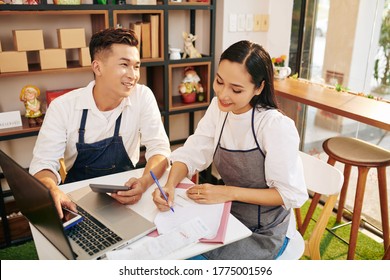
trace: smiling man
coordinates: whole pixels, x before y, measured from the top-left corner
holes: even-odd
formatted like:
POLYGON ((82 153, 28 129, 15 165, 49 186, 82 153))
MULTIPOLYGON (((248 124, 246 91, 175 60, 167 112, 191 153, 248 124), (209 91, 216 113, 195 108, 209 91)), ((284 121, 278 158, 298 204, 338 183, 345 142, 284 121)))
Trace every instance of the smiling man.
POLYGON ((60 206, 75 209, 74 205, 58 186, 60 181, 59 168, 59 159, 64 158, 68 171, 65 183, 69 183, 77 181, 134 169, 140 157, 140 146, 144 145, 146 149, 145 155, 147 162, 144 174, 141 178, 131 178, 124 184, 130 188, 112 195, 122 204, 133 204, 137 202, 148 187, 154 182, 149 173, 151 168, 159 178, 167 168, 166 158, 170 153, 169 141, 161 121, 161 115, 155 98, 151 90, 147 86, 138 84, 140 77, 140 55, 137 48, 138 40, 133 31, 124 29, 107 29, 97 33, 92 36, 89 46, 95 80, 91 82, 85 87, 70 92, 54 100, 48 109, 34 149, 30 172, 50 189, 61 217, 63 214, 60 206))

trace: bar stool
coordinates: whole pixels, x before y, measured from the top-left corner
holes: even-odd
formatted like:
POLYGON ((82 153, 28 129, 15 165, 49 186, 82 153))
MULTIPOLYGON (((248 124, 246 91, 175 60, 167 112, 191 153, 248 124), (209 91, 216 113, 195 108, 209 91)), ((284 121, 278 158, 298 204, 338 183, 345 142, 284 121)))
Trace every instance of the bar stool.
POLYGON ((336 161, 340 162, 344 164, 344 181, 340 195, 336 221, 341 222, 342 214, 344 208, 351 169, 352 165, 358 168, 358 178, 354 203, 348 253, 348 259, 354 259, 358 233, 360 222, 367 176, 369 168, 377 168, 379 193, 384 244, 385 251, 389 245, 389 222, 387 194, 386 171, 386 167, 390 165, 390 151, 364 141, 355 138, 347 137, 333 137, 326 140, 323 144, 324 151, 329 156, 328 160, 328 164, 335 165, 336 161))

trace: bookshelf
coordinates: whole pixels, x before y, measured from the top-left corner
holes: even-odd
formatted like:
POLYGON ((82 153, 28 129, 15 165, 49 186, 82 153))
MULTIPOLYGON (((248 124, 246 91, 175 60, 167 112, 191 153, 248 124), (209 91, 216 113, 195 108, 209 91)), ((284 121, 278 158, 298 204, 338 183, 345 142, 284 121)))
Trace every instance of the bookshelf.
MULTIPOLYGON (((12 5, 8 4, 0 5, 0 42, 2 51, 11 51, 13 47, 12 36, 12 29, 42 29, 44 34, 45 48, 58 48, 55 41, 56 29, 84 27, 87 45, 94 32, 106 28, 120 25, 125 28, 130 28, 130 23, 151 21, 158 22, 157 32, 158 42, 153 40, 150 51, 154 50, 154 54, 149 57, 141 57, 142 74, 141 81, 150 87, 154 93, 158 102, 163 123, 171 142, 172 147, 183 144, 186 138, 194 132, 197 122, 207 108, 213 95, 211 87, 211 82, 214 76, 214 59, 216 8, 216 0, 171 2, 170 0, 157 1, 157 5, 144 5, 116 4, 116 0, 107 0, 107 4, 54 5, 45 0, 41 0, 39 5, 12 5), (184 69, 189 66, 194 67, 198 73, 205 91, 205 97, 204 101, 188 104, 181 102, 178 90, 178 85, 183 76, 184 69), (183 39, 181 35, 183 31, 198 35, 194 45, 202 54, 201 58, 190 58, 175 60, 169 60, 169 47, 180 48, 183 52, 183 39)), ((28 54, 28 71, 18 72, 0 73, 0 81, 2 85, 2 91, 0 95, 1 111, 23 110, 17 96, 24 84, 36 84, 41 90, 41 100, 44 107, 46 90, 52 90, 82 87, 94 78, 90 67, 81 66, 78 62, 76 51, 69 50, 67 54, 67 68, 41 70, 36 53, 32 52, 28 54)), ((0 130, 0 141, 10 141, 14 139, 30 137, 36 137, 39 131, 39 127, 30 127, 24 122, 23 127, 6 130, 0 130)), ((13 195, 8 191, 4 192, 1 188, 0 199, 0 208, 3 225, 5 240, 0 247, 8 246, 18 242, 10 237, 9 226, 5 211, 4 198, 13 195)))

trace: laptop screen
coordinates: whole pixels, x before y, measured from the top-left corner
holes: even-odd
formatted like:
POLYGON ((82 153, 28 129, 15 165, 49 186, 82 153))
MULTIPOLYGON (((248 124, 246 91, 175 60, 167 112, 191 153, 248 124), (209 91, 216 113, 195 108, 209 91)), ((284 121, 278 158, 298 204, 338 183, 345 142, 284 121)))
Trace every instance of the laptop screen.
POLYGON ((2 151, 0 149, 0 166, 2 169, 6 179, 15 199, 17 205, 24 216, 68 259, 74 259, 75 257, 68 239, 65 234, 62 223, 59 216, 49 190, 38 180, 27 172, 27 171, 2 151))

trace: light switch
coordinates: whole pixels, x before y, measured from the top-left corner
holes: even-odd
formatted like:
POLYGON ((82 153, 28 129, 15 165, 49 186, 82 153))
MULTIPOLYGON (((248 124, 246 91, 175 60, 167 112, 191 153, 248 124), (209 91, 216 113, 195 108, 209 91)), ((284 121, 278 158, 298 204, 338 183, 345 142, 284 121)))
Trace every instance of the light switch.
POLYGON ((245 15, 243 14, 239 14, 238 16, 237 27, 237 31, 241 32, 244 31, 245 31, 245 24, 246 26, 245 15))
POLYGON ((253 31, 257 32, 261 30, 261 16, 260 14, 256 14, 254 17, 253 31))
POLYGON ((260 31, 267 32, 269 28, 269 15, 267 14, 263 14, 265 15, 261 15, 261 24, 260 31))
POLYGON ((230 14, 229 19, 229 31, 232 32, 236 32, 237 30, 237 14, 230 14))
POLYGON ((254 24, 253 14, 247 14, 246 17, 246 23, 245 30, 248 31, 252 31, 253 29, 253 22, 254 24))

